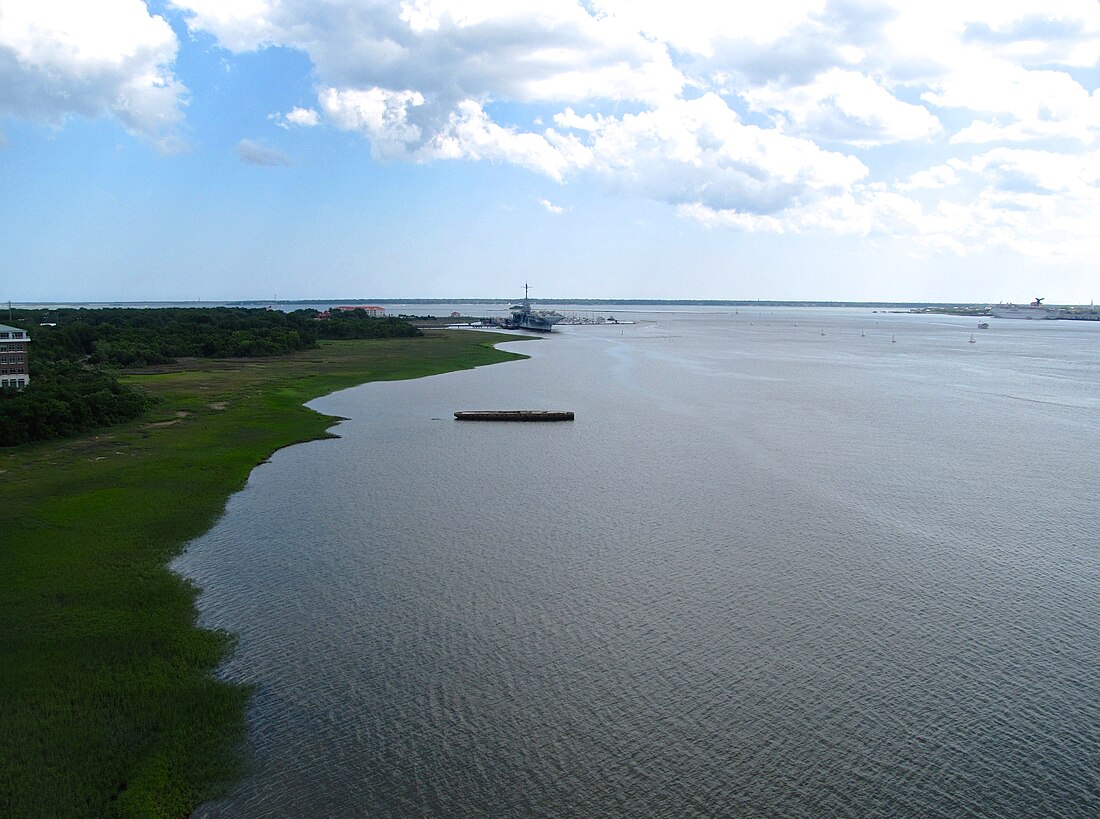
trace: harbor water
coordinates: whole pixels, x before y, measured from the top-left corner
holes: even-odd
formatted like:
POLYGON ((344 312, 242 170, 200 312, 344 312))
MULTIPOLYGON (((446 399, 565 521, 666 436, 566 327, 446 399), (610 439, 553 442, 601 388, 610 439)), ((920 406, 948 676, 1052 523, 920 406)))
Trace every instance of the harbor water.
POLYGON ((854 308, 720 308, 656 313, 615 308, 632 325, 563 326, 542 339, 505 345, 531 359, 416 380, 363 385, 312 402, 319 411, 344 417, 336 438, 287 448, 257 469, 212 530, 188 546, 173 567, 200 587, 201 623, 238 634, 238 647, 220 673, 255 688, 247 722, 250 775, 198 817, 437 816, 653 817, 724 816, 1100 816, 1100 364, 1100 324, 995 320, 979 331, 976 318, 880 313, 854 308), (459 423, 453 412, 478 409, 572 409, 576 421, 556 424, 459 423))

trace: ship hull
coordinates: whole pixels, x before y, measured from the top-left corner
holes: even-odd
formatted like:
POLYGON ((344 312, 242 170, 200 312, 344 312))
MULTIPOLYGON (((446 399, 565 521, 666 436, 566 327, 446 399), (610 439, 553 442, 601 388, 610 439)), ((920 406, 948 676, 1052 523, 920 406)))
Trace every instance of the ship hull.
POLYGON ((555 324, 559 322, 562 318, 557 316, 549 317, 534 316, 531 315, 518 317, 512 321, 515 329, 520 329, 531 330, 541 332, 550 332, 555 324))
POLYGON ((502 421, 535 422, 570 421, 574 420, 574 411, 520 410, 504 410, 492 411, 476 410, 474 411, 457 411, 453 413, 457 420, 476 421, 502 421))
POLYGON ((1024 306, 1009 306, 991 307, 991 316, 998 318, 1044 320, 1056 319, 1060 318, 1060 311, 1046 307, 1024 306))
POLYGON ((555 324, 563 320, 564 316, 554 311, 533 310, 527 294, 527 287, 525 284, 525 295, 521 303, 511 307, 511 318, 504 326, 513 329, 521 329, 542 332, 550 332, 555 324))

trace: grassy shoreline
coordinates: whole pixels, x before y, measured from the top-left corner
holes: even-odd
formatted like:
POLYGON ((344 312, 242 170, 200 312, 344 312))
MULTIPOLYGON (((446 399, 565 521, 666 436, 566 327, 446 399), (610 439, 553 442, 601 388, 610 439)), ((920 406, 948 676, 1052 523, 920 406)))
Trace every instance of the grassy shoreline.
POLYGON ((201 361, 125 378, 162 399, 154 409, 135 422, 60 442, 0 450, 0 504, 12 521, 0 537, 0 733, 0 816, 186 816, 200 803, 216 795, 242 773, 239 751, 248 690, 214 679, 213 672, 232 645, 232 637, 196 627, 195 588, 166 570, 168 561, 221 515, 229 495, 243 486, 253 467, 284 446, 328 436, 334 419, 303 407, 305 401, 363 382, 412 378, 522 358, 491 346, 517 337, 459 331, 428 333, 424 338, 326 342, 319 349, 267 360, 201 361))

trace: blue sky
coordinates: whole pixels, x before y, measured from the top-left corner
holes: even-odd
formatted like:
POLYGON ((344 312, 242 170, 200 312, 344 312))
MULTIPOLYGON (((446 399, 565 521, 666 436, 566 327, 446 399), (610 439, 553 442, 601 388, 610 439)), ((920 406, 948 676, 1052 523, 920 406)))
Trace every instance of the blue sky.
POLYGON ((763 4, 618 0, 396 0, 183 0, 145 4, 137 0, 2 0, 0 15, 0 299, 15 301, 354 298, 510 297, 528 281, 537 297, 1021 301, 1043 295, 1050 303, 1087 303, 1100 295, 1100 3, 1090 0, 907 2, 784 0, 763 4))

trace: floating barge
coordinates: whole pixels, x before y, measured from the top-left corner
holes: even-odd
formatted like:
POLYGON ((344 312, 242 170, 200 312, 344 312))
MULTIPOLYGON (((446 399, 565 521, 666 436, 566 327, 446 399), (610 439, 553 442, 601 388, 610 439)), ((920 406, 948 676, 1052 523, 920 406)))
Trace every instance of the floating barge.
POLYGON ((574 421, 574 411, 526 410, 478 410, 476 411, 457 411, 453 414, 457 420, 478 421, 523 421, 527 422, 566 421, 574 421))

